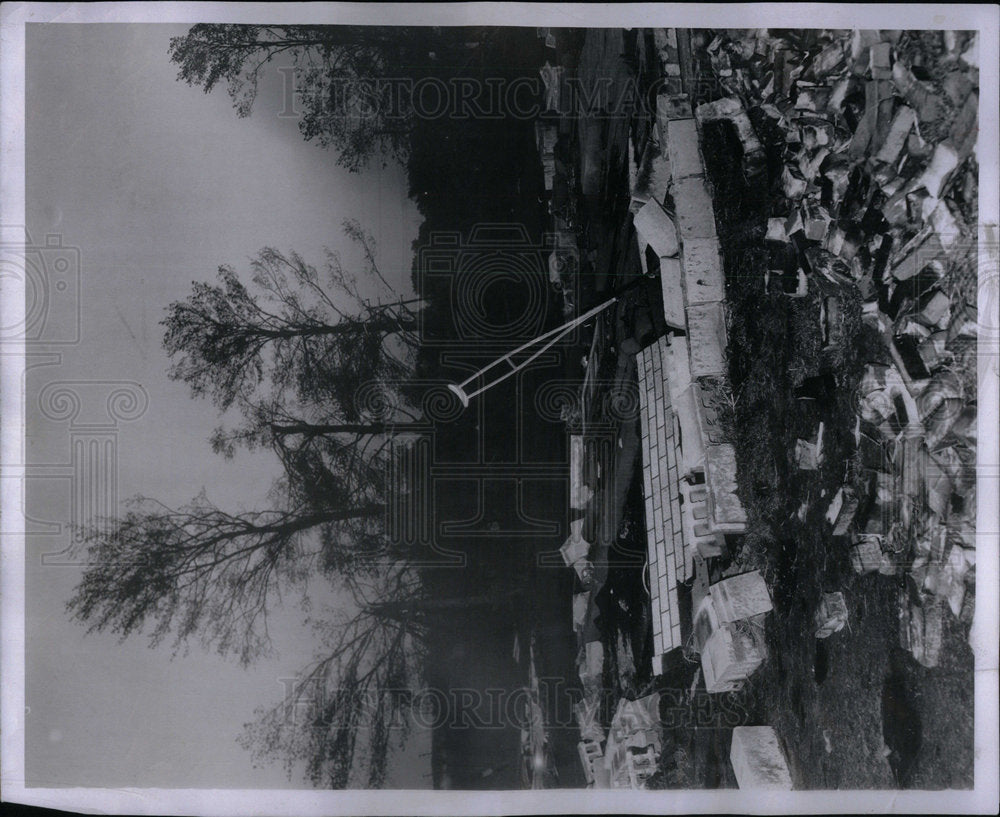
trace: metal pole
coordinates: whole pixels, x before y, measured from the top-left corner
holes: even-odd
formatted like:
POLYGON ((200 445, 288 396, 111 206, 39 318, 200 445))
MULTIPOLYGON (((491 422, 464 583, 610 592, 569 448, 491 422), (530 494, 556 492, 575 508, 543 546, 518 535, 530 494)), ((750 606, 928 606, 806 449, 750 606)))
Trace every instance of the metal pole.
POLYGON ((464 407, 468 407, 471 398, 481 394, 517 372, 550 348, 561 338, 575 327, 603 311, 618 301, 625 292, 639 286, 652 277, 641 274, 627 284, 616 291, 612 297, 571 321, 543 334, 495 360, 459 384, 447 384, 447 388, 456 395, 464 407), (465 390, 466 386, 506 360, 512 371, 505 372, 496 379, 471 392, 465 390), (516 365, 511 361, 512 357, 539 343, 548 340, 545 344, 521 363, 516 365))
POLYGON ((617 295, 574 319, 539 336, 523 344, 517 348, 501 356, 484 367, 459 384, 448 384, 447 388, 457 395, 463 406, 468 407, 470 400, 510 377, 533 361, 554 345, 564 336, 577 326, 593 317, 618 301, 617 295), (470 392, 465 391, 467 386, 497 366, 505 362, 510 366, 510 370, 504 372, 497 378, 470 392), (528 357, 516 365, 511 358, 542 343, 542 345, 528 357))

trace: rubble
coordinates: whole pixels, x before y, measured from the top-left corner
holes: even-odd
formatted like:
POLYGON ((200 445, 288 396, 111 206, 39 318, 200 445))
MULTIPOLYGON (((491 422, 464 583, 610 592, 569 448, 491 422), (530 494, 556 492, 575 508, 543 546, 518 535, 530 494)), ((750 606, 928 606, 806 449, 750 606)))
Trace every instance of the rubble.
MULTIPOLYGON (((765 243, 770 261, 767 284, 816 300, 827 352, 842 340, 845 296, 862 300, 862 319, 882 333, 892 364, 869 364, 858 388, 856 441, 886 449, 883 461, 866 466, 877 471, 872 497, 838 492, 826 516, 839 536, 854 530, 851 556, 854 570, 917 577, 900 607, 904 645, 926 666, 936 664, 943 614, 961 617, 974 590, 974 538, 966 534, 975 530, 976 322, 977 249, 972 227, 977 221, 978 36, 974 34, 819 30, 802 39, 782 30, 726 31, 717 35, 707 50, 724 97, 697 108, 699 120, 746 114, 753 126, 783 133, 780 178, 771 199, 765 243), (927 62, 926 49, 929 43, 947 57, 947 70, 927 62)), ((819 466, 819 440, 799 440, 793 457, 801 469, 819 466)))
POLYGON ((647 780, 655 773, 661 749, 659 706, 660 694, 655 693, 636 700, 620 699, 611 724, 603 756, 603 765, 608 774, 611 788, 644 788, 647 780))
POLYGON ((833 593, 824 593, 820 605, 815 614, 816 639, 824 639, 841 630, 846 625, 848 618, 848 613, 843 593, 838 591, 833 593))

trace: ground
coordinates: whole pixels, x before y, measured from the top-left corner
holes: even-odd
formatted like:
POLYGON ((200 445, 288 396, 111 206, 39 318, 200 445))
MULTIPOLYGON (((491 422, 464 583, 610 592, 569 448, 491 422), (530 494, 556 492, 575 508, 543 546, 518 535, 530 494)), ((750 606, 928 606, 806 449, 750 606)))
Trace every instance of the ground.
POLYGON ((849 321, 843 349, 832 365, 818 354, 818 321, 807 319, 812 303, 763 293, 764 257, 758 248, 764 229, 766 190, 750 188, 732 165, 739 155, 722 130, 705 138, 706 161, 715 189, 716 214, 725 256, 731 318, 730 339, 731 374, 737 402, 734 420, 740 492, 751 523, 735 560, 737 569, 762 567, 773 589, 775 608, 768 625, 770 657, 739 696, 750 722, 773 724, 784 742, 795 783, 802 788, 971 787, 973 780, 972 656, 966 626, 949 620, 941 665, 930 670, 919 665, 898 644, 898 580, 878 575, 860 577, 850 570, 846 537, 835 538, 824 516, 830 500, 845 479, 857 481, 865 475, 854 458, 852 395, 864 365, 884 358, 876 337, 858 320, 849 321), (850 612, 849 627, 821 642, 814 638, 813 614, 823 591, 843 590, 850 612), (819 418, 826 422, 826 458, 819 472, 800 472, 791 460, 795 437, 812 429, 819 418), (796 390, 806 378, 832 374, 827 399, 818 401, 820 413, 796 399, 796 390), (805 502, 808 510, 801 520, 795 511, 805 502), (817 648, 824 668, 817 674, 817 648), (886 756, 885 742, 896 752, 886 756))
MULTIPOLYGON (((735 786, 728 759, 731 727, 741 724, 773 724, 784 745, 797 788, 960 788, 973 786, 973 662, 967 626, 949 618, 940 665, 925 669, 899 647, 898 580, 880 575, 858 576, 850 568, 847 537, 835 538, 824 516, 834 493, 845 483, 859 485, 867 476, 854 444, 854 391, 866 363, 887 360, 880 338, 860 321, 860 300, 844 293, 844 343, 830 355, 821 353, 818 293, 799 300, 764 290, 766 263, 763 245, 770 190, 767 178, 747 183, 740 166, 741 150, 732 133, 720 125, 706 130, 703 148, 715 194, 716 218, 726 266, 731 370, 735 404, 730 423, 736 448, 740 494, 749 517, 748 533, 733 543, 731 556, 713 566, 716 573, 761 569, 773 590, 775 609, 767 624, 769 658, 740 693, 710 697, 696 681, 697 665, 679 658, 664 677, 650 677, 651 639, 641 567, 626 557, 642 544, 645 532, 639 458, 633 470, 620 470, 610 491, 628 490, 614 548, 601 600, 608 698, 605 726, 619 696, 634 698, 655 689, 664 694, 664 749, 654 786, 676 788, 735 786), (842 590, 849 610, 849 626, 822 641, 815 639, 814 612, 824 591, 842 590), (800 471, 792 460, 796 438, 810 435, 821 419, 825 424, 825 461, 817 472, 800 471), (797 399, 803 388, 821 396, 812 402, 797 399)), ((617 119, 602 134, 598 155, 588 159, 606 170, 599 195, 580 195, 576 202, 584 256, 581 310, 637 274, 622 157, 627 154, 628 127, 617 119)), ((636 49, 642 74, 644 39, 626 43, 618 32, 586 32, 577 68, 582 78, 606 75, 624 78, 621 50, 636 49)), ((610 356, 609 372, 621 367, 622 341, 654 328, 656 315, 645 314, 638 291, 601 325, 618 353, 610 356)), ((577 155, 599 149, 580 141, 577 155)))

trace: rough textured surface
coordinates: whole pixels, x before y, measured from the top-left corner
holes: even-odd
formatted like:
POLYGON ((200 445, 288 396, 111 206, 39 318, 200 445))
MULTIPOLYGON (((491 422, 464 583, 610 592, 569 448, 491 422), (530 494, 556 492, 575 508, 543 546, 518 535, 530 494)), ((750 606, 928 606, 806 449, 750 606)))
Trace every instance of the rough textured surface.
POLYGON ((771 610, 773 606, 767 586, 760 571, 752 571, 729 577, 711 586, 710 591, 720 623, 726 623, 740 620, 762 614, 771 610))
POLYGON ((720 302, 705 304, 693 304, 687 306, 688 334, 690 349, 690 363, 691 373, 694 378, 725 374, 727 370, 725 353, 727 340, 726 333, 724 310, 720 302))
POLYGON ((722 262, 718 240, 714 238, 702 239, 691 238, 685 241, 682 248, 682 264, 684 276, 685 295, 688 303, 693 304, 724 300, 724 279, 722 262))
POLYGON ((712 525, 716 531, 736 533, 742 533, 745 529, 748 518, 737 494, 735 450, 731 444, 706 446, 706 479, 709 489, 712 525))
POLYGON ((730 759, 741 789, 769 789, 792 790, 792 783, 787 764, 774 729, 768 726, 735 727, 733 731, 730 759))
POLYGON ((716 238, 716 228, 711 195, 705 180, 701 175, 678 179, 675 175, 670 188, 675 202, 679 233, 683 242, 692 238, 716 238))

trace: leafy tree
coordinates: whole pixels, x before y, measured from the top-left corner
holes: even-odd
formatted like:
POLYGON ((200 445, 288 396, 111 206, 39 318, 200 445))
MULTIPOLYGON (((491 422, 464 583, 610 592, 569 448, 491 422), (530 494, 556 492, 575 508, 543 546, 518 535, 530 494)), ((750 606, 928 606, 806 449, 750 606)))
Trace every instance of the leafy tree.
POLYGON ((462 55, 470 35, 463 30, 398 27, 211 24, 197 24, 183 36, 170 39, 169 58, 179 66, 178 79, 209 92, 222 83, 226 88, 240 117, 251 115, 262 71, 276 59, 292 66, 301 114, 299 125, 304 138, 339 151, 338 163, 354 172, 363 168, 375 154, 394 159, 405 159, 414 114, 406 80, 421 75, 428 63, 449 59, 451 54, 462 55))

